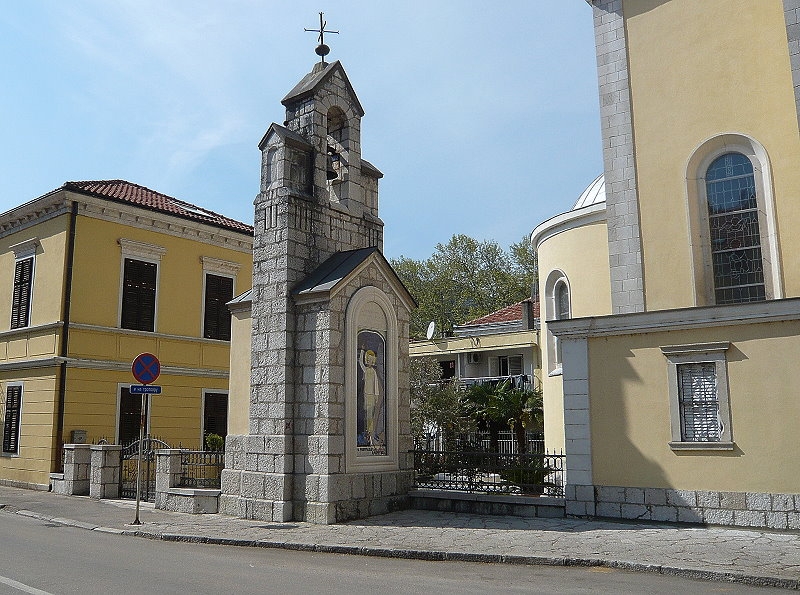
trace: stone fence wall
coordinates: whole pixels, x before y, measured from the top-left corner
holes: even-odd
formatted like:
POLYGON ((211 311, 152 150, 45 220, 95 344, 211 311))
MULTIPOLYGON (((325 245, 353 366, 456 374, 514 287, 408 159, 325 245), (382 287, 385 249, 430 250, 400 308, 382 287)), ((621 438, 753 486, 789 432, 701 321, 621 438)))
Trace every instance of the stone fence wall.
MULTIPOLYGON (((52 492, 65 495, 85 495, 99 499, 115 499, 120 497, 122 460, 121 462, 121 445, 105 445, 65 444, 64 449, 64 472, 50 474, 52 492)), ((184 488, 180 487, 182 477, 181 458, 184 451, 180 449, 164 449, 156 451, 156 487, 155 506, 159 509, 197 514, 217 512, 220 490, 210 489, 184 488)))

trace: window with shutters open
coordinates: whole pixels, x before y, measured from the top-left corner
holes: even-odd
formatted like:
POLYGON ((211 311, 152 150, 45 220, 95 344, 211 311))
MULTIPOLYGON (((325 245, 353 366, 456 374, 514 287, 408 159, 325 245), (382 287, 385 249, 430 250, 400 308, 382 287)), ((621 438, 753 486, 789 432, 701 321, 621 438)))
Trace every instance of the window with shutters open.
POLYGON ((724 342, 662 347, 661 349, 668 361, 672 441, 669 445, 674 449, 733 449, 728 397, 726 352, 729 344, 724 342))
POLYGON ((3 414, 3 430, 2 453, 6 455, 15 455, 19 454, 19 444, 22 401, 22 385, 17 384, 15 385, 7 385, 3 414))
POLYGON ((10 325, 10 329, 23 328, 30 325, 30 318, 31 300, 33 281, 34 257, 23 258, 15 261, 15 266, 11 318, 10 325))
POLYGON ((125 257, 124 262, 122 297, 121 328, 128 329, 153 332, 155 327, 157 273, 157 267, 155 263, 125 257))
POLYGON ((226 304, 233 299, 234 280, 230 277, 207 273, 205 277, 205 287, 203 333, 204 338, 230 340, 231 336, 231 315, 226 304))
POLYGON ((519 355, 512 355, 508 356, 493 356, 489 357, 489 375, 492 377, 498 377, 517 376, 523 374, 523 356, 519 355))

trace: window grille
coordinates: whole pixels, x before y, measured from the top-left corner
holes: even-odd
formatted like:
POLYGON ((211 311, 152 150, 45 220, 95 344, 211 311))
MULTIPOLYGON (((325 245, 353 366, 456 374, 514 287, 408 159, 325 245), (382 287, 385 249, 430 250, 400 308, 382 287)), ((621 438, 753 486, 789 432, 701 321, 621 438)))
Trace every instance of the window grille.
POLYGON ((689 442, 708 442, 719 441, 722 433, 722 425, 720 420, 717 387, 716 364, 711 362, 681 364, 677 366, 678 380, 678 392, 681 426, 681 440, 689 442))

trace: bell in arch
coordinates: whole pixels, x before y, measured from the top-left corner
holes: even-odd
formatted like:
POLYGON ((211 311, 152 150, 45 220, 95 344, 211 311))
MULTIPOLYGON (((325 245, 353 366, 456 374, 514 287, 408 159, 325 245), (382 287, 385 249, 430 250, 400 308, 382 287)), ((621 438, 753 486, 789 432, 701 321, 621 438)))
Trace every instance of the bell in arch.
POLYGON ((339 157, 330 146, 328 149, 326 164, 326 177, 328 181, 334 180, 339 177, 337 170, 334 166, 334 162, 338 162, 339 157))

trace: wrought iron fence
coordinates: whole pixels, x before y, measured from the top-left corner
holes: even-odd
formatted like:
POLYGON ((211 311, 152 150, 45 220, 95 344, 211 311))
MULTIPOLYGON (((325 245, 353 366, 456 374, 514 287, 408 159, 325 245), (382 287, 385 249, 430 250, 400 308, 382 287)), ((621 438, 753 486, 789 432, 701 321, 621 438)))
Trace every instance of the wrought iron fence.
POLYGON ((224 451, 192 451, 186 450, 181 453, 181 487, 219 489, 221 472, 224 466, 224 451))
POLYGON ((168 443, 157 438, 147 435, 142 443, 142 463, 140 468, 138 463, 139 453, 139 440, 134 441, 127 445, 123 445, 121 452, 120 498, 136 498, 137 470, 141 472, 140 486, 141 490, 140 495, 142 500, 151 502, 155 501, 155 479, 156 465, 155 454, 156 450, 171 447, 168 443))
MULTIPOLYGON (((478 431, 456 436, 454 442, 460 450, 467 450, 488 451, 492 449, 491 433, 487 431, 478 431)), ((415 448, 419 450, 443 450, 447 448, 445 437, 434 428, 431 432, 415 439, 415 448)), ((516 437, 511 430, 503 430, 497 433, 496 451, 502 454, 517 454, 519 449, 516 437)), ((526 431, 527 453, 545 454, 544 434, 540 432, 526 431)))
POLYGON ((415 450, 415 488, 449 490, 467 492, 524 495, 543 495, 555 497, 564 497, 563 482, 564 455, 537 453, 521 454, 457 451, 415 450))

